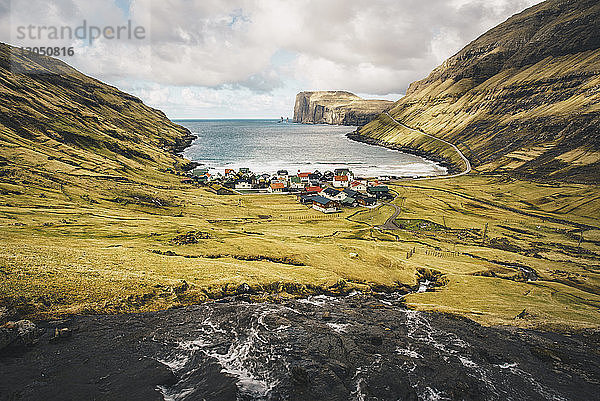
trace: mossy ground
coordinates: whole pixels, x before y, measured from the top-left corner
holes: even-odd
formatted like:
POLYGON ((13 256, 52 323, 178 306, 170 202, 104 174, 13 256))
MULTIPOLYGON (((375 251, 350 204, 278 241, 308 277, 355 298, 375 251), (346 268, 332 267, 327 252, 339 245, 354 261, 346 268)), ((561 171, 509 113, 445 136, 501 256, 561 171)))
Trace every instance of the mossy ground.
POLYGON ((350 209, 337 216, 327 216, 299 204, 293 196, 275 195, 218 196, 203 188, 181 185, 177 176, 171 176, 158 185, 143 181, 123 183, 87 177, 70 179, 70 183, 51 190, 15 180, 3 183, 0 198, 0 301, 30 316, 46 318, 71 313, 103 313, 147 311, 195 303, 230 294, 242 283, 282 296, 315 292, 322 288, 355 288, 364 290, 378 286, 416 285, 417 269, 430 269, 445 274, 445 285, 431 292, 408 295, 406 302, 411 308, 459 313, 484 324, 510 324, 519 326, 565 328, 597 327, 600 322, 600 229, 596 229, 600 208, 600 192, 596 186, 539 184, 521 181, 508 181, 499 176, 465 176, 453 180, 405 181, 391 185, 400 195, 394 202, 403 208, 399 220, 431 222, 423 226, 413 225, 401 230, 383 231, 374 228, 393 214, 393 208, 385 205, 375 209, 350 209), (538 281, 527 281, 522 271, 523 267, 537 271, 538 281), (190 231, 198 234, 181 237, 190 231))

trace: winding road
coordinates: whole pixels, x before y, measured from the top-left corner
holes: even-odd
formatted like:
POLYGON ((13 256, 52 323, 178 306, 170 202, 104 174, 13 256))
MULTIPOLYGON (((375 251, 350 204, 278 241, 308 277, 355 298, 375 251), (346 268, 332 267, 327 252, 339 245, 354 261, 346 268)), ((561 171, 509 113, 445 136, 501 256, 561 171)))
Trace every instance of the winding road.
POLYGON ((461 172, 456 174, 440 176, 432 177, 427 177, 419 178, 419 180, 445 179, 458 177, 470 173, 472 169, 470 161, 466 158, 464 154, 459 150, 457 146, 449 142, 426 133, 422 131, 411 128, 402 123, 398 121, 387 112, 383 113, 390 118, 393 122, 402 127, 411 131, 419 133, 426 136, 430 138, 441 142, 453 148, 458 154, 465 164, 466 168, 465 170, 461 172))
POLYGON ((400 228, 395 224, 395 222, 396 218, 400 215, 401 211, 400 207, 394 204, 390 203, 386 203, 384 204, 390 206, 395 209, 394 213, 388 218, 384 224, 376 227, 376 228, 384 230, 396 230, 400 228))
MULTIPOLYGON (((393 118, 388 112, 383 113, 390 118, 394 123, 402 127, 411 131, 417 132, 430 138, 441 142, 453 148, 465 163, 466 169, 460 173, 448 175, 431 177, 425 177, 414 179, 417 180, 426 180, 443 179, 454 178, 468 174, 472 171, 471 163, 459 149, 457 146, 449 142, 426 133, 422 131, 411 128, 393 118)), ((388 218, 384 224, 374 227, 381 230, 396 230, 400 228, 395 223, 395 221, 401 212, 401 208, 393 203, 386 203, 384 204, 395 208, 394 213, 388 218)))

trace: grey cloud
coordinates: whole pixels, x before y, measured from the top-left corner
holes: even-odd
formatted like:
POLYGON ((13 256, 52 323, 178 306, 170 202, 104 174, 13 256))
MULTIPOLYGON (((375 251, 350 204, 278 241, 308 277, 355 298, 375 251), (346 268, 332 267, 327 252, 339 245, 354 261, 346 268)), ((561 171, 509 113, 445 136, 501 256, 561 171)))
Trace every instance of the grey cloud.
MULTIPOLYGON (((293 79, 319 89, 339 88, 358 92, 379 94, 403 92, 411 81, 421 78, 447 57, 494 25, 539 0, 265 0, 136 0, 132 5, 132 17, 148 14, 151 39, 147 51, 151 52, 152 69, 140 70, 135 54, 145 54, 141 49, 131 49, 128 44, 102 48, 103 53, 90 51, 72 61, 76 67, 87 69, 102 66, 95 74, 99 78, 115 76, 146 80, 166 85, 247 88, 258 93, 273 91, 293 79), (274 66, 272 58, 280 49, 297 56, 285 69, 274 66)), ((58 16, 69 22, 74 21, 89 9, 87 1, 61 0, 40 2, 54 5, 58 16)), ((6 21, 7 0, 0 0, 0 20, 6 21)), ((114 17, 119 10, 109 6, 103 14, 106 21, 114 17)), ((36 16, 33 8, 31 18, 43 20, 44 15, 36 16)), ((40 7, 40 13, 46 13, 46 7, 40 7)))

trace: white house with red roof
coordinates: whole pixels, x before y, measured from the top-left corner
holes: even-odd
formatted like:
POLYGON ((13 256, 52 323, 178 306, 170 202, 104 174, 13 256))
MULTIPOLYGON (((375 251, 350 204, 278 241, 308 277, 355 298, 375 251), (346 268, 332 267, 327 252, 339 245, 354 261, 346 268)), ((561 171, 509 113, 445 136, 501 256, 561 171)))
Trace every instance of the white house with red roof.
POLYGON ((306 172, 302 172, 304 173, 298 173, 298 177, 300 178, 301 182, 307 184, 310 182, 310 178, 309 178, 312 173, 306 172))
POLYGON ((347 188, 349 185, 349 177, 346 175, 335 175, 333 181, 333 186, 337 188, 347 188))
POLYGON ((268 189, 268 192, 273 193, 279 193, 283 192, 284 188, 285 188, 285 184, 280 182, 273 182, 275 183, 271 183, 268 189))
POLYGON ((351 182, 349 187, 353 190, 359 192, 366 192, 367 188, 367 187, 366 183, 358 181, 355 181, 351 182))

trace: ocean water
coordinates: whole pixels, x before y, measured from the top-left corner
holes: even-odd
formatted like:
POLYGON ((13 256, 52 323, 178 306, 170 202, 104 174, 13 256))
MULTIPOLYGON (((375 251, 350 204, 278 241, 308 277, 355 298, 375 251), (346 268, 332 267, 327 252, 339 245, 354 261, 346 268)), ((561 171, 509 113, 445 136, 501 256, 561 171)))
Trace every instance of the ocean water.
POLYGON ((276 120, 178 120, 177 123, 187 128, 198 137, 184 153, 187 158, 207 166, 214 172, 222 172, 227 168, 239 169, 246 166, 256 173, 274 173, 280 169, 285 169, 292 173, 318 170, 322 172, 345 167, 350 168, 357 176, 372 177, 384 175, 403 176, 428 176, 446 174, 446 169, 428 160, 415 156, 377 146, 368 145, 350 140, 344 136, 356 127, 324 125, 313 125, 289 123, 280 123, 276 120))

